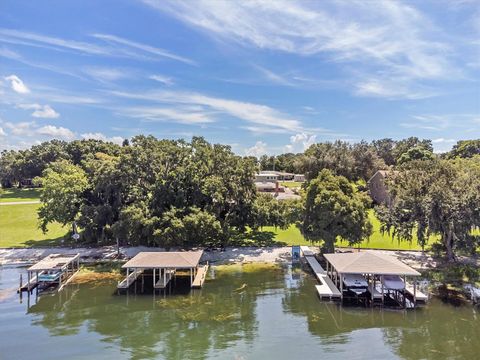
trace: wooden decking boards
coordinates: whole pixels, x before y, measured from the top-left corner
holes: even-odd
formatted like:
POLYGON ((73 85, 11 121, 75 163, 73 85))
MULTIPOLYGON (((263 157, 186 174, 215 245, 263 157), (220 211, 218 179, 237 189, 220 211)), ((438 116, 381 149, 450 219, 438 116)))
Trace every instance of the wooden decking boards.
POLYGON ((198 270, 194 280, 191 286, 193 288, 200 288, 202 287, 205 280, 208 268, 208 265, 201 266, 198 270))
POLYGON ((328 277, 327 273, 318 262, 312 251, 306 246, 301 246, 301 251, 307 263, 310 267, 315 275, 320 284, 315 286, 317 292, 320 298, 337 299, 341 298, 341 293, 330 278, 328 277))

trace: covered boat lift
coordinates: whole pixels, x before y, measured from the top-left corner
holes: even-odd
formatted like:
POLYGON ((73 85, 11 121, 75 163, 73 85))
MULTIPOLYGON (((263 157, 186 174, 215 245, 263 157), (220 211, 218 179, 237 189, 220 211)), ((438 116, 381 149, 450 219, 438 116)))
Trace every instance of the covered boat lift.
MULTIPOLYGON (((377 302, 385 303, 386 298, 393 300, 404 307, 414 307, 427 301, 427 296, 417 290, 416 278, 422 274, 392 256, 375 252, 368 251, 353 253, 345 253, 323 254, 326 260, 327 274, 340 290, 342 301, 349 290, 349 286, 355 281, 361 284, 360 277, 366 280, 360 287, 367 284, 368 290, 368 295, 372 305, 377 302), (407 283, 407 277, 411 278, 413 282, 413 286, 407 283)), ((352 290, 354 294, 358 294, 358 292, 353 284, 352 290)))
POLYGON ((185 251, 183 252, 140 252, 121 267, 127 271, 126 277, 123 281, 119 282, 117 288, 127 290, 139 277, 143 277, 146 271, 153 271, 152 284, 154 291, 158 289, 165 289, 172 279, 174 279, 178 270, 189 271, 190 275, 190 286, 193 288, 203 286, 208 265, 198 266, 204 251, 185 251))
POLYGON ((79 264, 80 254, 51 254, 38 262, 27 269, 27 284, 22 284, 22 278, 20 278, 20 285, 18 292, 28 291, 30 293, 35 288, 42 286, 45 288, 50 288, 58 285, 58 290, 61 290, 72 278, 79 270, 79 264))

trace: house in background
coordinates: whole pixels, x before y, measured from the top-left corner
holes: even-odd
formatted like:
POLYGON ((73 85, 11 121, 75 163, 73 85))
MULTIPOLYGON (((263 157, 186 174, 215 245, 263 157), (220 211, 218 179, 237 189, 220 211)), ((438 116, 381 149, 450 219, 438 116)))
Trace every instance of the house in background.
POLYGON ((368 181, 368 185, 369 193, 375 204, 390 204, 391 199, 388 190, 387 186, 386 181, 388 177, 397 173, 396 171, 384 170, 378 170, 368 181))
POLYGON ((295 174, 293 180, 293 181, 298 182, 304 182, 305 180, 305 175, 301 174, 295 174))
POLYGON ((255 182, 275 182, 279 180, 279 179, 278 175, 274 172, 260 172, 260 173, 255 175, 255 182))

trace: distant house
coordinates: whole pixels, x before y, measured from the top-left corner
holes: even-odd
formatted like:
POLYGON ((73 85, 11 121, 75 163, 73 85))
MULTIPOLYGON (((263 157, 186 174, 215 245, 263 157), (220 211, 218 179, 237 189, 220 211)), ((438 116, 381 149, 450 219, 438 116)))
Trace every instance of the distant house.
POLYGON ((305 180, 305 175, 301 174, 295 174, 293 180, 297 182, 304 182, 305 180))
POLYGON ((368 181, 368 185, 369 193, 371 197, 376 204, 389 204, 391 200, 387 189, 386 180, 388 177, 397 173, 396 171, 382 170, 378 170, 368 181))
POLYGON ((267 192, 271 193, 280 192, 285 192, 285 188, 282 186, 280 186, 278 182, 255 182, 255 185, 258 192, 267 192))
POLYGON ((276 173, 272 172, 260 172, 260 173, 255 175, 255 182, 275 182, 279 180, 278 176, 276 173))

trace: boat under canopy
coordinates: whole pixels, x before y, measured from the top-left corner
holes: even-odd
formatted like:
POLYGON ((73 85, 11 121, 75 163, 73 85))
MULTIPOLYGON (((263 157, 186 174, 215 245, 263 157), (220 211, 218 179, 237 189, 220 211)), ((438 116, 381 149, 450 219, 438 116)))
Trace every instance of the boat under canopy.
POLYGON ((343 278, 343 282, 347 289, 353 292, 358 295, 362 294, 366 292, 368 287, 368 284, 365 278, 360 274, 345 274, 343 278))
POLYGON ((382 283, 385 289, 394 290, 401 290, 405 289, 405 285, 404 281, 399 277, 401 276, 393 275, 384 275, 382 279, 382 283))

